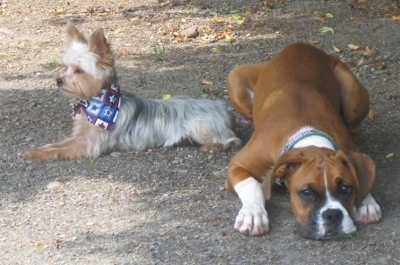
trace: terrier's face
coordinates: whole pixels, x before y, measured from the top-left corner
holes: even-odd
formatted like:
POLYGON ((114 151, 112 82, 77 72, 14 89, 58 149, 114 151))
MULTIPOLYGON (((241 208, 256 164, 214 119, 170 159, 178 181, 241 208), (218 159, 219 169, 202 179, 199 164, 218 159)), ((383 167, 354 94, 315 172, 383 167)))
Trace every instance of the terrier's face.
POLYGON ((87 40, 84 35, 77 30, 75 26, 68 22, 67 27, 67 32, 69 47, 62 59, 65 66, 65 70, 57 79, 57 85, 66 95, 86 100, 94 96, 97 96, 101 89, 108 85, 114 75, 113 59, 109 44, 107 42, 102 29, 96 30, 87 40))

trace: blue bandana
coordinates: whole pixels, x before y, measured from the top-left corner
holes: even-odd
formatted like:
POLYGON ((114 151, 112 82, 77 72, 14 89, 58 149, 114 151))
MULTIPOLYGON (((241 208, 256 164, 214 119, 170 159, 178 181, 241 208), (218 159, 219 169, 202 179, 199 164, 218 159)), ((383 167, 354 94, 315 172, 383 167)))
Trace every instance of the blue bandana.
POLYGON ((112 84, 109 88, 102 89, 98 96, 90 98, 89 100, 80 100, 74 107, 74 113, 78 113, 80 108, 86 115, 89 123, 93 124, 107 130, 111 130, 114 129, 121 102, 121 95, 119 86, 112 84))

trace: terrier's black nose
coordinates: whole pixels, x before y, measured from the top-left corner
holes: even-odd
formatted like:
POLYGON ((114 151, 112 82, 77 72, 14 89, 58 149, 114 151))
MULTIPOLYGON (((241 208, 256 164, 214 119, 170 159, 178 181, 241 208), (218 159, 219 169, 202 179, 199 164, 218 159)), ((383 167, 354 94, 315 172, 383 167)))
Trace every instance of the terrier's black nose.
POLYGON ((62 86, 63 85, 63 81, 62 78, 57 78, 56 81, 57 86, 62 86))

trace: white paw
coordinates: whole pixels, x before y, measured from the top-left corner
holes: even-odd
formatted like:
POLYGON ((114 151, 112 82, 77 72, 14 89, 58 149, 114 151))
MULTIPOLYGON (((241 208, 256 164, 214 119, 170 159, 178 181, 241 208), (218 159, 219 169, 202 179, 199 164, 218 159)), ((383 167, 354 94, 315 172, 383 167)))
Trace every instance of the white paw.
POLYGON ((380 207, 376 202, 372 196, 369 193, 363 201, 362 204, 359 208, 356 209, 355 218, 356 221, 363 224, 372 223, 378 222, 381 219, 382 215, 380 207))
POLYGON ((268 232, 269 228, 269 224, 268 215, 263 205, 256 204, 256 203, 249 204, 243 205, 236 218, 234 228, 238 231, 244 234, 248 234, 252 236, 259 236, 264 234, 268 232))

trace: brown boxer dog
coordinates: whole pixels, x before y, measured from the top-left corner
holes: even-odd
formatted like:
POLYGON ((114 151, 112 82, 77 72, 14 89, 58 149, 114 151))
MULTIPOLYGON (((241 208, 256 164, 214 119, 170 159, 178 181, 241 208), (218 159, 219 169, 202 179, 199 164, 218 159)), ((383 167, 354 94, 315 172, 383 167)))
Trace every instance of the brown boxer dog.
POLYGON ((269 219, 263 203, 271 197, 271 187, 278 180, 284 183, 290 193, 291 208, 295 214, 298 230, 302 237, 314 239, 329 239, 355 232, 357 228, 354 221, 365 223, 377 222, 381 217, 381 209, 370 193, 375 177, 375 163, 369 156, 360 152, 354 143, 360 133, 360 124, 369 112, 369 96, 367 91, 342 61, 310 45, 298 43, 287 47, 268 63, 239 65, 230 72, 227 82, 230 98, 235 108, 242 116, 253 121, 254 131, 248 142, 231 160, 228 166, 226 188, 232 192, 236 192, 242 203, 242 207, 237 215, 234 227, 240 232, 254 236, 263 235, 269 230, 269 219), (259 184, 264 176, 264 183, 259 184))

